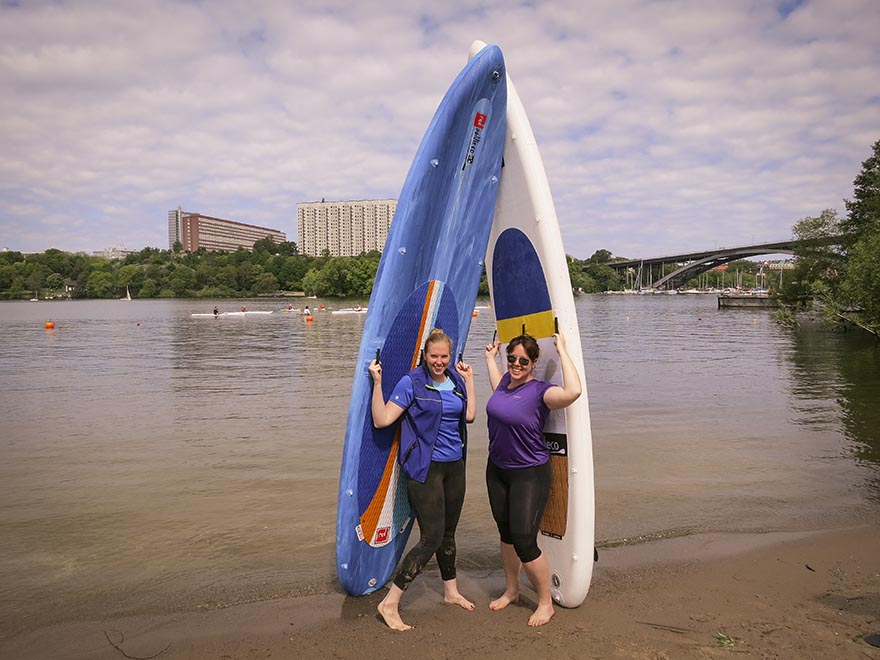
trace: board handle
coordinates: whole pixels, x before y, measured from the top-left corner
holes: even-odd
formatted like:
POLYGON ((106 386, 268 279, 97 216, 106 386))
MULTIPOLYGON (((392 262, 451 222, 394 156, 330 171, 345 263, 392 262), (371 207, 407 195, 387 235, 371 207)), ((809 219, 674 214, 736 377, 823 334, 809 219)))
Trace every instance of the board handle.
POLYGON ((559 328, 558 317, 554 315, 554 334, 558 334, 559 332, 559 328))

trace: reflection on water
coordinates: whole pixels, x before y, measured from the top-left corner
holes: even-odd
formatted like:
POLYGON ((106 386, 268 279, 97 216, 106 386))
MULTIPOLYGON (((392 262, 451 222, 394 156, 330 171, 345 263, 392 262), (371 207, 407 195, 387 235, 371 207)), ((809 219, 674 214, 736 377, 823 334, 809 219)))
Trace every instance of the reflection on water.
POLYGON ((806 323, 794 335, 795 349, 792 353, 793 374, 798 385, 795 394, 800 402, 798 408, 810 423, 843 433, 848 442, 840 444, 839 450, 846 461, 854 457, 865 469, 866 484, 871 498, 880 501, 880 482, 876 469, 880 462, 880 344, 873 338, 862 333, 850 332, 832 335, 815 324, 806 323))
MULTIPOLYGON (((0 580, 5 588, 0 614, 6 636, 41 622, 128 612, 201 607, 335 588, 334 543, 338 473, 352 377, 369 377, 355 361, 365 316, 316 312, 312 324, 273 301, 248 300, 248 309, 276 309, 272 315, 257 317, 191 317, 190 313, 211 311, 213 301, 114 301, 0 304, 3 436, 0 440, 0 580), (55 332, 42 329, 47 317, 57 322, 55 332)), ((711 296, 584 296, 577 301, 588 380, 596 467, 597 540, 603 544, 706 530, 753 530, 815 527, 875 516, 880 496, 880 375, 876 344, 853 335, 833 335, 807 325, 795 331, 782 330, 764 310, 718 310, 711 296)), ((462 570, 497 570, 497 543, 483 485, 487 440, 484 405, 489 393, 482 348, 493 336, 492 310, 482 309, 472 324, 465 359, 474 365, 479 405, 469 442, 468 491, 458 539, 462 570)), ((235 309, 243 303, 223 301, 222 306, 235 309)))

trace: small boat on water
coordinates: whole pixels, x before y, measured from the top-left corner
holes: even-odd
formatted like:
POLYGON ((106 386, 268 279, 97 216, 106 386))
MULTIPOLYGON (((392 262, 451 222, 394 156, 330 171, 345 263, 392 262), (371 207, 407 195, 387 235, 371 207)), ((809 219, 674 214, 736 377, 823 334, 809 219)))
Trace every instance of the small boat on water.
POLYGON ((222 316, 240 316, 263 315, 269 315, 273 313, 271 310, 267 311, 254 311, 247 310, 243 311, 239 311, 227 312, 221 313, 222 316))
POLYGON ((126 296, 125 296, 119 299, 125 301, 130 301, 132 300, 129 287, 127 285, 126 287, 126 296))
POLYGON ((367 307, 360 308, 347 308, 336 310, 332 310, 332 314, 363 314, 367 312, 367 307))
POLYGON ((269 315, 273 313, 272 311, 252 311, 249 310, 245 311, 222 312, 218 314, 210 313, 192 313, 190 317, 217 317, 236 316, 240 317, 245 316, 250 316, 269 315))

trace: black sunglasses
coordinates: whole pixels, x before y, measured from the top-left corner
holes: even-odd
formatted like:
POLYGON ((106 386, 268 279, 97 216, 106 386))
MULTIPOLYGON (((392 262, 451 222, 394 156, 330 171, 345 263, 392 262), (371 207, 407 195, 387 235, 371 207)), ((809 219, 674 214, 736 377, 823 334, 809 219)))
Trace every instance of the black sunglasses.
POLYGON ((520 366, 524 367, 529 365, 531 361, 529 358, 523 357, 518 357, 512 354, 508 354, 507 359, 508 363, 512 365, 518 361, 520 366))

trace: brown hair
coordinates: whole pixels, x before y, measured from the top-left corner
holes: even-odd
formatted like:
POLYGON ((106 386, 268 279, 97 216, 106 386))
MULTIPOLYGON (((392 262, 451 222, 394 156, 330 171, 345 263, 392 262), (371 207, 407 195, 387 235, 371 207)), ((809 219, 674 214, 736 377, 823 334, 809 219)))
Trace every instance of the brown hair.
POLYGON ((521 345, 529 358, 534 362, 538 360, 540 353, 540 349, 536 340, 531 336, 526 334, 522 334, 510 340, 507 346, 507 353, 511 354, 513 350, 517 345, 521 345))

